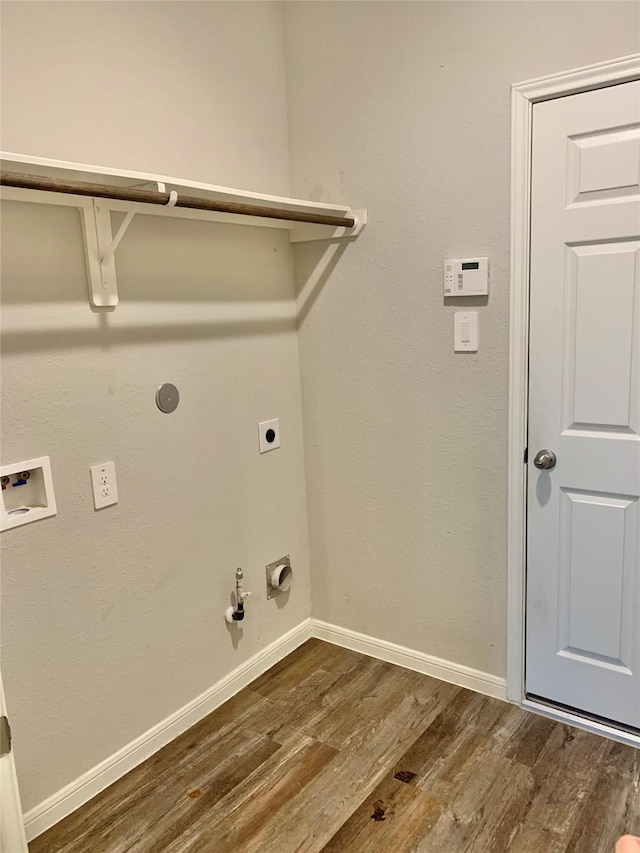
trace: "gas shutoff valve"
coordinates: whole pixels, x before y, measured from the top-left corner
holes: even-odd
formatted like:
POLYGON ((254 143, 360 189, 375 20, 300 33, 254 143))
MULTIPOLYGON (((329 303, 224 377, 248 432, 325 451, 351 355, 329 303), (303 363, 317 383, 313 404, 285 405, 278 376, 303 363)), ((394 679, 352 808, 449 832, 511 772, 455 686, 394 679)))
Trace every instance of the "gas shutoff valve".
POLYGON ((235 574, 236 581, 235 592, 235 596, 236 602, 235 607, 231 606, 226 609, 225 616, 227 623, 232 624, 243 621, 245 614, 244 604, 252 592, 244 592, 242 588, 243 572, 241 568, 237 568, 235 574))

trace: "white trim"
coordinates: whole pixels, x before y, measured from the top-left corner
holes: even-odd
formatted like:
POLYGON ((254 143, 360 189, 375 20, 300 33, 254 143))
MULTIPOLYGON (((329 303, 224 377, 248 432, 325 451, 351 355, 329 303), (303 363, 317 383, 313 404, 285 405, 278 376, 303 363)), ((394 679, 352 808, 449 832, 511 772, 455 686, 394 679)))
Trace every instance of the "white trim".
POLYGON ((432 677, 500 699, 506 699, 506 682, 503 678, 456 663, 432 656, 421 652, 319 620, 312 618, 312 636, 340 646, 432 677))
POLYGON ((524 681, 525 550, 526 540, 526 470, 522 460, 527 434, 528 358, 529 251, 532 111, 534 103, 580 92, 640 79, 640 53, 520 83, 512 86, 511 147, 511 223, 509 387, 508 490, 508 536, 507 673, 507 695, 510 700, 524 705, 525 690, 524 681))
POLYGON ((521 704, 524 709, 537 714, 581 729, 602 736, 606 737, 636 748, 640 748, 640 736, 608 724, 598 722, 569 711, 553 707, 540 702, 525 698, 521 704))
POLYGON ((520 95, 530 102, 541 101, 617 84, 637 79, 640 74, 640 52, 627 56, 532 79, 515 84, 512 88, 518 91, 520 95))
POLYGON ((125 746, 73 781, 25 814, 24 818, 27 841, 33 839, 74 811, 206 716, 311 637, 311 619, 306 619, 228 674, 203 693, 125 746))
POLYGON ((526 534, 526 470, 524 459, 527 430, 528 375, 529 236, 529 211, 531 135, 531 104, 513 87, 512 92, 511 136, 512 140, 511 173, 510 345, 509 360, 508 467, 508 528, 507 561, 508 572, 507 611, 507 694, 510 700, 520 702, 524 694, 524 581, 526 534))
MULTIPOLYGON (((28 853, 21 802, 13 749, 10 744, 9 751, 0 757, 0 849, 5 850, 9 853, 28 853)), ((3 687, 2 677, 0 671, 0 715, 10 718, 7 708, 3 687)))

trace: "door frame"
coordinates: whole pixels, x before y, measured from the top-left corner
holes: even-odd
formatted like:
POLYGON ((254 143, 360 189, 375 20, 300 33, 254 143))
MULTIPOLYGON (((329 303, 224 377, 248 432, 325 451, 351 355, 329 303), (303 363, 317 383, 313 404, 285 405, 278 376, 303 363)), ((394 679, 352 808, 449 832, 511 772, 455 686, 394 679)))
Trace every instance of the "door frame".
POLYGON ((507 698, 522 707, 640 746, 640 737, 608 725, 597 723, 573 713, 528 700, 525 693, 525 605, 527 494, 527 467, 524 463, 524 452, 527 445, 528 411, 530 202, 532 163, 531 137, 532 133, 532 111, 535 103, 640 79, 640 53, 534 79, 513 85, 511 97, 511 192, 509 394, 508 423, 508 543, 507 566, 508 579, 507 602, 507 698))
MULTIPOLYGON (((27 843, 13 751, 9 744, 9 751, 4 755, 0 756, 0 844, 13 853, 28 853, 27 843)), ((7 717, 8 715, 3 687, 2 677, 0 672, 0 715, 7 717)))

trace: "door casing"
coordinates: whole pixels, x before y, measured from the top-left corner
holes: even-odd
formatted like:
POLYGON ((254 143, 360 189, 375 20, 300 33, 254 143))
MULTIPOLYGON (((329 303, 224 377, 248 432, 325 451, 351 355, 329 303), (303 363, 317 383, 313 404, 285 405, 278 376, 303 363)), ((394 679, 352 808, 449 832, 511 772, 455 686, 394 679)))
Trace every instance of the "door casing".
POLYGON ((596 722, 574 713, 526 699, 524 678, 525 628, 525 591, 527 502, 526 498, 527 468, 524 462, 524 452, 527 445, 529 333, 529 261, 532 111, 535 103, 640 79, 640 53, 512 85, 511 108, 511 212, 509 391, 508 453, 508 551, 507 560, 508 582, 507 607, 507 696, 509 700, 527 709, 640 747, 640 737, 613 726, 596 722))
MULTIPOLYGON (((0 847, 12 853, 28 853, 24 824, 13 751, 10 746, 9 752, 0 757, 0 847)), ((0 671, 0 714, 6 717, 8 713, 5 700, 2 679, 0 671)))

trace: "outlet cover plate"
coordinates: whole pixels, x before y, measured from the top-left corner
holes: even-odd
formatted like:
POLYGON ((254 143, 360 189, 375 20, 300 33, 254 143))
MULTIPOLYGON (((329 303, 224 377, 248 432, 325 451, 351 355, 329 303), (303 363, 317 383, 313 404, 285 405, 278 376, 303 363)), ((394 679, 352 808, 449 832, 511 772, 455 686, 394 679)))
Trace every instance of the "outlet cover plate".
POLYGON ((118 496, 115 466, 114 462, 108 462, 97 465, 91 466, 91 478, 93 491, 94 505, 95 509, 99 509, 118 503, 118 496))
POLYGON ((259 433, 259 449, 261 454, 279 448, 280 446, 280 437, 279 420, 278 418, 258 423, 259 433))

